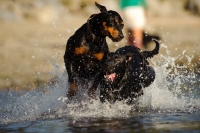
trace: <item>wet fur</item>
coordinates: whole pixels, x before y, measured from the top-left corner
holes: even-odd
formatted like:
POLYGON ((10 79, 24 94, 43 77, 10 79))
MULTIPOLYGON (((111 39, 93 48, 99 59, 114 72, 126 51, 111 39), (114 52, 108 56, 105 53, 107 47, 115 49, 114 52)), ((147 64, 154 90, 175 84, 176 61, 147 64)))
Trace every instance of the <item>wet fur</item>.
POLYGON ((109 52, 109 49, 106 41, 106 37, 108 37, 113 41, 117 42, 121 40, 124 36, 123 37, 122 29, 124 25, 122 19, 118 13, 114 11, 107 11, 106 7, 103 6, 95 2, 95 5, 100 9, 101 13, 91 15, 90 17, 85 24, 84 24, 68 39, 64 56, 64 60, 69 79, 68 78, 69 86, 69 90, 67 93, 68 98, 70 98, 75 95, 76 95, 77 87, 77 79, 78 77, 83 78, 94 81, 88 92, 89 96, 92 96, 100 82, 103 73, 102 72, 103 64, 105 61, 109 52))
POLYGON ((133 102, 135 98, 137 98, 143 94, 142 88, 147 87, 154 81, 155 77, 155 72, 153 68, 150 65, 147 59, 149 58, 153 58, 154 55, 158 54, 159 50, 159 43, 155 40, 156 45, 155 49, 151 51, 146 51, 142 52, 137 48, 133 46, 126 46, 118 49, 117 51, 109 53, 104 68, 104 77, 100 84, 100 98, 101 102, 103 102, 107 101, 112 102, 124 100, 129 104, 133 102), (112 76, 108 76, 112 74, 115 73, 116 75, 113 81, 111 79, 112 76))

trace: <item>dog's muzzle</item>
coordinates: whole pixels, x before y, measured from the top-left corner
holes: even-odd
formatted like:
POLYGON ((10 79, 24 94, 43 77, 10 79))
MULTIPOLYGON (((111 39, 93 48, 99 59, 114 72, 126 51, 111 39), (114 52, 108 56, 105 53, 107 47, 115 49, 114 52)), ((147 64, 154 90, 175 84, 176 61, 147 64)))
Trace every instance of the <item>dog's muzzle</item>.
POLYGON ((121 33, 115 38, 116 42, 121 41, 124 37, 123 33, 121 33))

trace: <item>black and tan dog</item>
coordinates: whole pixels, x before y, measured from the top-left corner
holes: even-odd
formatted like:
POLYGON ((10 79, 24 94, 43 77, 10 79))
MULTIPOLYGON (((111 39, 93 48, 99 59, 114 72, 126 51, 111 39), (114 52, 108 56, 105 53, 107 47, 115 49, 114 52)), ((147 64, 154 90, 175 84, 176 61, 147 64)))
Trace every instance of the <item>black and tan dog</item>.
POLYGON ((159 52, 159 46, 160 44, 156 41, 155 40, 156 45, 155 49, 151 51, 145 51, 141 52, 139 49, 134 46, 126 46, 118 49, 117 51, 109 53, 107 58, 105 67, 104 68, 104 77, 100 84, 100 99, 103 103, 104 101, 115 102, 116 100, 120 101, 123 100, 127 100, 126 102, 130 104, 131 103, 132 103, 136 97, 136 99, 143 94, 142 88, 147 87, 154 81, 155 77, 155 71, 150 65, 147 59, 151 58, 159 52))
POLYGON ((107 35, 112 41, 117 42, 123 39, 124 37, 122 31, 123 25, 124 27, 123 21, 119 14, 116 12, 111 10, 107 11, 106 7, 103 6, 95 2, 95 5, 100 9, 101 13, 97 14, 93 14, 87 21, 87 22, 80 27, 68 40, 65 53, 64 58, 65 65, 68 73, 69 90, 67 94, 68 97, 70 98, 76 94, 77 88, 77 77, 85 78, 86 79, 93 80, 92 86, 90 88, 88 92, 89 96, 92 96, 96 89, 102 77, 102 70, 103 64, 106 59, 108 52, 109 54, 109 49, 106 40, 107 35))

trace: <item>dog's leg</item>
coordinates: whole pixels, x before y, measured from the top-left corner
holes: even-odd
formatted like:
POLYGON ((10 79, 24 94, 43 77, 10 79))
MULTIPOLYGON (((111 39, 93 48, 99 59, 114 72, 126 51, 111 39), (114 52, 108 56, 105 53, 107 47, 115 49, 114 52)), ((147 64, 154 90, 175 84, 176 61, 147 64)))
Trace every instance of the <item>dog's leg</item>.
MULTIPOLYGON (((69 89, 67 93, 67 96, 68 98, 71 98, 72 96, 76 95, 76 92, 77 92, 77 85, 76 85, 75 79, 73 78, 74 76, 71 75, 71 74, 69 74, 69 79, 68 79, 68 82, 69 82, 69 89)), ((70 73, 70 72, 69 72, 70 73)))
POLYGON ((64 58, 66 69, 67 70, 69 79, 68 78, 69 85, 69 89, 67 93, 67 97, 70 98, 75 95, 76 95, 77 87, 75 80, 75 74, 73 69, 73 65, 71 64, 73 64, 71 59, 69 57, 71 56, 66 54, 68 53, 66 51, 64 58))
POLYGON ((96 100, 97 98, 96 99, 96 94, 95 93, 98 86, 101 80, 102 78, 103 80, 103 73, 101 69, 103 68, 100 68, 100 71, 95 75, 93 84, 92 85, 88 90, 88 96, 96 100))
POLYGON ((96 90, 98 86, 98 83, 96 81, 95 79, 92 85, 88 90, 88 96, 93 99, 97 100, 96 95, 96 90))
POLYGON ((78 86, 74 83, 69 83, 70 87, 68 92, 67 93, 67 97, 70 98, 75 95, 76 95, 77 87, 78 86))

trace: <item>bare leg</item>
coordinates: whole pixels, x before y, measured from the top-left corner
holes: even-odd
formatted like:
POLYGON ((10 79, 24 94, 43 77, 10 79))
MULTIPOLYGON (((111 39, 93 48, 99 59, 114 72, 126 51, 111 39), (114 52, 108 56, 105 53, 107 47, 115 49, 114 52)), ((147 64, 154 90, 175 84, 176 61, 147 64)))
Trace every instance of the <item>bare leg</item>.
POLYGON ((141 49, 143 49, 143 42, 142 44, 143 37, 143 33, 142 35, 143 30, 139 29, 135 29, 133 30, 129 30, 128 43, 128 45, 133 45, 141 49))
POLYGON ((134 45, 139 48, 142 49, 143 48, 142 41, 143 38, 142 31, 141 29, 134 29, 132 34, 133 34, 135 39, 134 40, 134 45))

